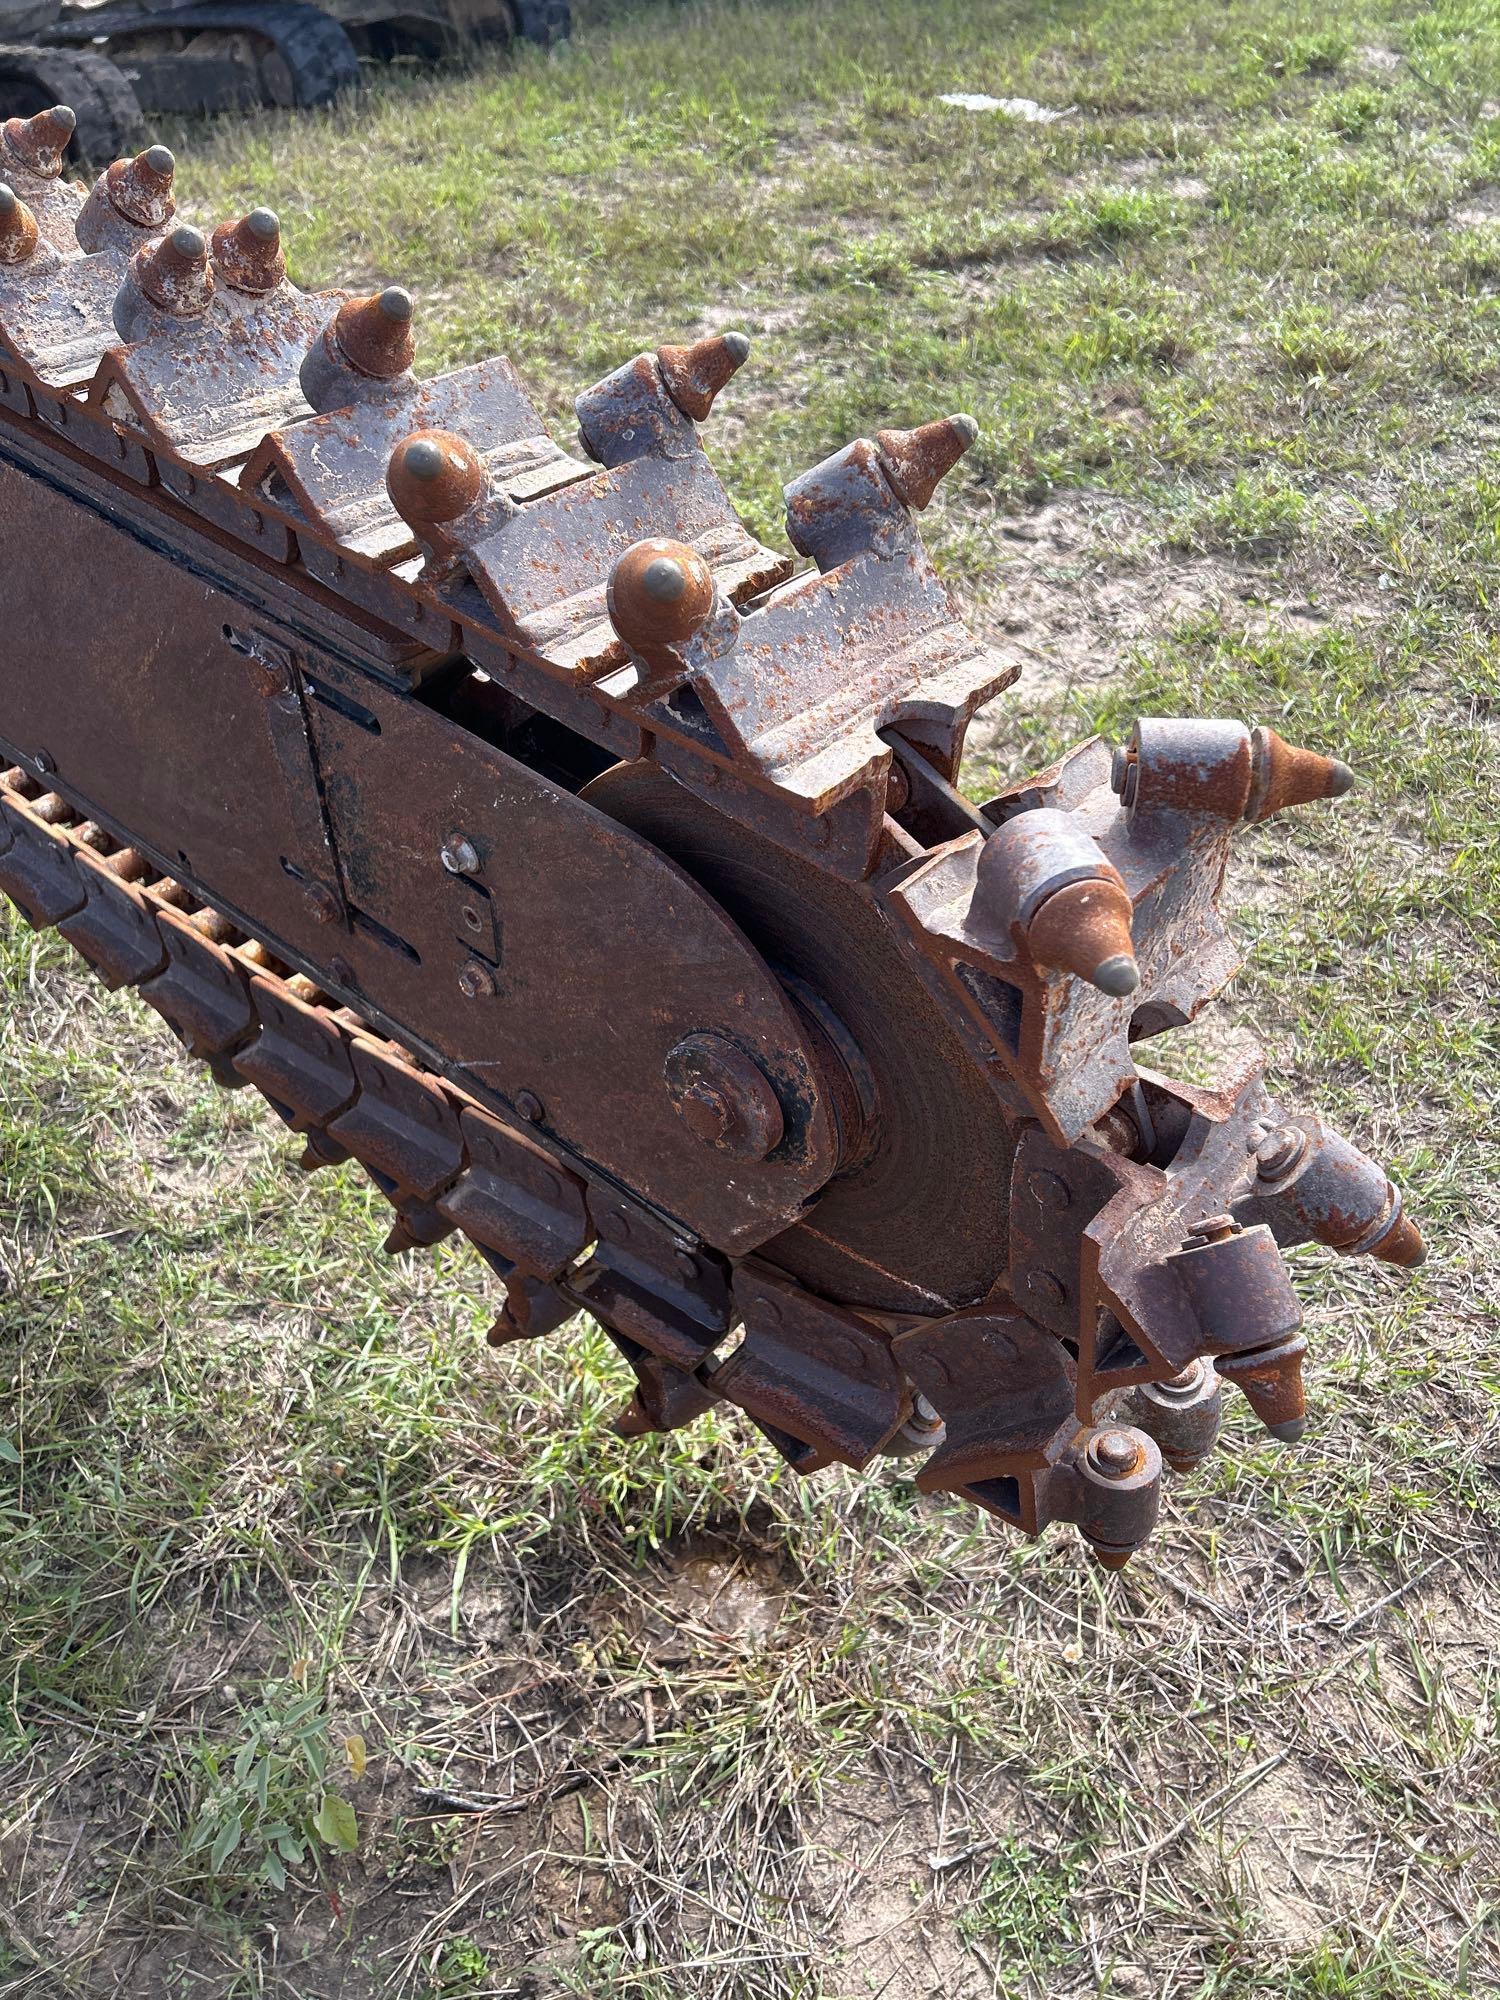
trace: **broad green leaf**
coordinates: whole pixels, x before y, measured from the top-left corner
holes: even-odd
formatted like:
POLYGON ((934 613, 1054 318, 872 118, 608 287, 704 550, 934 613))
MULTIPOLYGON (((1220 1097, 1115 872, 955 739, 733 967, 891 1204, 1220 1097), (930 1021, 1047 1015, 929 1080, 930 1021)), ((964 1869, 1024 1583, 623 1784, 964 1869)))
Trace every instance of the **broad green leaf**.
POLYGON ((314 1825, 316 1831, 325 1844, 342 1852, 353 1853, 358 1847, 358 1825, 354 1808, 345 1800, 334 1793, 325 1793, 314 1825))
POLYGON ((215 1872, 221 1870, 224 1864, 239 1846, 242 1835, 242 1824, 237 1814, 225 1821, 214 1841, 210 1857, 211 1865, 215 1872))

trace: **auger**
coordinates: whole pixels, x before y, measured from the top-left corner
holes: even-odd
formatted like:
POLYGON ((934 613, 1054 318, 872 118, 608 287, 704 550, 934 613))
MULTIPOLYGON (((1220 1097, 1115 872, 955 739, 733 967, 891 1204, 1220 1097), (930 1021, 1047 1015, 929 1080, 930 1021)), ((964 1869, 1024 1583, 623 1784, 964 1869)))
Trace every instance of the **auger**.
POLYGON ((909 1453, 919 1488, 962 1495, 1024 1531, 1071 1520, 1103 1563, 1117 1567, 1152 1529, 1163 1475, 1211 1449, 1225 1382, 1284 1440, 1304 1428, 1302 1317, 1281 1251, 1306 1241, 1411 1266, 1423 1243, 1386 1174, 1322 1123, 1271 1101, 1258 1064, 1202 1089, 1138 1065, 1139 1045, 1194 1018, 1237 968, 1218 907, 1231 840, 1245 827, 1347 790, 1347 767, 1236 721, 1142 718, 1119 749, 1095 740, 979 807, 955 789, 968 722, 1018 677, 1014 660, 970 637, 923 547, 916 518, 976 436, 967 416, 856 440, 786 487, 788 538, 807 568, 756 542, 732 510, 699 431, 749 351, 736 332, 639 354, 577 398, 578 441, 562 449, 503 359, 419 380, 407 292, 305 294, 287 281, 276 216, 263 208, 204 233, 176 217, 170 155, 116 162, 85 195, 27 131, 5 130, 13 181, 0 195, 0 512, 12 556, 0 581, 0 884, 34 926, 55 925, 111 987, 133 987, 227 1088, 254 1085, 302 1140, 308 1169, 356 1159, 391 1200, 393 1253, 464 1233, 506 1285, 493 1343, 540 1338, 587 1310, 634 1370, 625 1434, 675 1428, 721 1402, 739 1408, 798 1472, 909 1453))

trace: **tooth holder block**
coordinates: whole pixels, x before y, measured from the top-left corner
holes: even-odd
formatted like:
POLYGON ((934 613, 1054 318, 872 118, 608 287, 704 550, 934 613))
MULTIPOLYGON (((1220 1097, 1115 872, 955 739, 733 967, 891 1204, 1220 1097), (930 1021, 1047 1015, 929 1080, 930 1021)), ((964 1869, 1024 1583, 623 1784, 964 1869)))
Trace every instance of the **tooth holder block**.
POLYGON ((1338 767, 1235 724, 1146 720, 1115 759, 1095 741, 978 811, 952 791, 971 714, 1015 679, 1015 662, 971 639, 924 551, 912 508, 973 436, 966 419, 853 443, 787 488, 789 539, 816 567, 802 574, 745 531, 709 462, 697 421, 745 353, 737 337, 637 356, 578 399, 581 455, 560 450, 507 361, 352 390, 347 409, 308 409, 298 371, 338 298, 217 293, 196 321, 110 329, 124 255, 69 244, 77 201, 32 187, 49 223, 35 268, 0 274, 0 519, 12 557, 0 579, 0 886, 34 925, 58 924, 111 986, 133 985, 226 1086, 255 1085, 306 1144, 306 1166, 358 1160, 397 1206, 393 1252, 464 1231, 509 1288, 492 1340, 541 1339, 581 1307, 599 1318, 637 1378, 620 1426, 629 1435, 736 1406, 798 1471, 921 1450, 918 1485, 963 1496, 1027 1533, 1063 1519, 1113 1568, 1150 1532, 1162 1466, 1141 1384, 1166 1383, 1204 1356, 1283 1437, 1303 1422, 1300 1317, 1279 1250, 1303 1241, 1414 1264, 1422 1242, 1384 1173, 1318 1120, 1279 1111, 1255 1067, 1206 1090, 1136 1067, 1138 1041, 1195 1017, 1237 965, 1217 908, 1231 836, 1243 822, 1334 789, 1338 767), (480 500, 447 524, 410 523, 395 508, 386 465, 412 431, 451 433, 479 464, 480 500), (983 1216, 969 1204, 970 1165, 902 1077, 913 1042, 942 1066, 1009 1179, 983 1216), (1125 938, 1104 992, 1080 943, 1037 912, 1091 883, 1125 938), (708 837, 659 842, 628 825, 616 780, 646 772, 708 837), (611 582, 640 542, 659 552, 633 568, 668 639, 620 639, 611 582), (862 999, 856 1035, 825 991, 846 921, 862 999), (938 1203, 916 1270, 903 1199, 938 1203), (944 1281, 943 1230, 967 1244, 964 1282, 944 1281), (701 578, 701 616, 671 608, 701 578))

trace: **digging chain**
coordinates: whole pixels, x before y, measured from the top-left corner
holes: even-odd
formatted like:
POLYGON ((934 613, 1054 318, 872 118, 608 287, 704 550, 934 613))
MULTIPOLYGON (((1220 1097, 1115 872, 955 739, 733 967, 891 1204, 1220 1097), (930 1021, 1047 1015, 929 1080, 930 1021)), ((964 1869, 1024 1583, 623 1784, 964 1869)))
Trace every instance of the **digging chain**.
POLYGON ((1122 1565, 1155 1523, 1163 1464, 1186 1471, 1213 1447, 1225 1382, 1284 1440, 1305 1426, 1302 1317, 1281 1250, 1307 1241, 1412 1266, 1424 1246, 1387 1175, 1317 1118, 1284 1113, 1254 1067, 1206 1090, 1137 1066, 1138 1043, 1195 1017, 1239 963, 1216 907, 1235 831, 1349 787, 1344 765, 1235 722, 1145 718, 1114 753, 1097 739, 980 807, 955 789, 967 723, 1017 672, 968 634, 925 553, 915 519, 976 436, 965 416, 856 441, 786 488, 788 532, 804 573, 746 533, 709 464, 698 430, 749 351, 732 332, 640 355, 578 397, 579 457, 556 446, 507 362, 417 381, 407 293, 305 295, 287 282, 277 217, 262 208, 204 235, 178 220, 167 149, 116 162, 86 194, 61 179, 68 113, 10 121, 0 146, 0 458, 15 547, 53 532, 120 571, 122 632, 143 592, 171 593, 178 651, 140 628, 159 686, 94 645, 60 707, 34 670, 49 643, 50 599, 20 578, 4 614, 31 650, 0 684, 0 885, 36 928, 55 926, 111 988, 132 987, 225 1088, 256 1087, 304 1142, 304 1168, 358 1161, 393 1206, 393 1255, 464 1234, 506 1285, 492 1344, 540 1338, 587 1310, 635 1372, 622 1433, 674 1429, 719 1402, 741 1409, 798 1472, 910 1454, 919 1488, 963 1495, 1023 1532, 1070 1520, 1105 1566, 1122 1565), (193 859, 175 841, 173 759, 226 807, 193 817, 193 859), (219 760, 205 657, 231 658, 232 758, 219 760), (501 850, 530 842, 549 858, 516 889, 501 850), (562 952, 552 995, 516 974, 562 952), (554 1082, 520 1088, 522 1049, 554 1082))

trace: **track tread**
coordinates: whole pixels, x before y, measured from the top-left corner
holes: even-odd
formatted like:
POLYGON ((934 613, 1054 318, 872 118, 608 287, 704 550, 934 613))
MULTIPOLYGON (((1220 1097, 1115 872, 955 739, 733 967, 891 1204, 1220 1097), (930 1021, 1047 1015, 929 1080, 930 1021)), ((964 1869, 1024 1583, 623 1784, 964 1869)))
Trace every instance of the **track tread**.
POLYGON ((569 0, 509 0, 518 38, 543 47, 550 47, 570 37, 572 24, 569 0))
POLYGON ((49 46, 0 46, 0 115, 26 114, 63 102, 75 111, 78 122, 71 151, 99 168, 134 150, 146 140, 143 113, 128 79, 114 63, 91 50, 49 46))
MULTIPOLYGON (((82 24, 63 24, 55 32, 60 39, 77 40, 113 35, 146 35, 168 31, 243 32, 267 40, 282 58, 292 76, 296 104, 305 109, 327 104, 360 85, 358 52, 343 26, 330 15, 299 0, 264 0, 264 4, 195 4, 158 9, 107 6, 90 13, 82 24)), ((193 57, 184 51, 182 60, 189 63, 193 57)))

